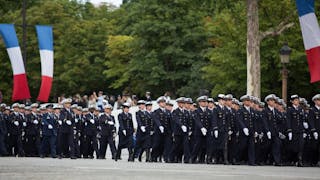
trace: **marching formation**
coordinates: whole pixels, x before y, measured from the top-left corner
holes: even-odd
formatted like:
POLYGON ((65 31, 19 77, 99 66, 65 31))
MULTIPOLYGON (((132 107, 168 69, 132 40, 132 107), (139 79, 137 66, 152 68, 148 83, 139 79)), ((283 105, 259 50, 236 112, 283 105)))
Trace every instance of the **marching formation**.
POLYGON ((73 159, 80 158, 90 158, 105 159, 108 145, 111 151, 112 158, 116 161, 121 160, 122 149, 127 149, 129 154, 128 161, 143 160, 147 162, 225 164, 271 165, 320 166, 320 151, 318 134, 320 130, 320 94, 315 95, 312 99, 315 107, 310 107, 306 100, 296 95, 290 97, 291 106, 287 107, 283 100, 272 94, 265 97, 265 103, 254 97, 247 95, 242 96, 239 101, 230 94, 226 95, 219 94, 216 100, 203 96, 197 98, 197 104, 190 98, 181 97, 176 99, 177 106, 175 110, 172 103, 163 96, 159 97, 156 101, 159 107, 152 112, 152 101, 139 100, 137 104, 140 109, 134 114, 138 126, 134 128, 133 115, 129 111, 130 103, 122 103, 122 112, 118 114, 117 121, 111 113, 113 108, 110 104, 106 104, 100 109, 94 106, 84 108, 72 103, 72 99, 65 99, 59 104, 48 104, 44 107, 35 103, 30 106, 14 103, 11 107, 1 104, 0 123, 0 155, 4 156, 35 157, 69 158, 73 159))

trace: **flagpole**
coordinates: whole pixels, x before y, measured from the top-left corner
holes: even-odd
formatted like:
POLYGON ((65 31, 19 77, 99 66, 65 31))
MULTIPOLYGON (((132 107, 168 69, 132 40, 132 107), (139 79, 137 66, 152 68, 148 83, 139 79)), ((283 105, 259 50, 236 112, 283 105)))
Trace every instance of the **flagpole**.
POLYGON ((23 0, 22 9, 22 31, 23 35, 22 40, 22 50, 23 54, 22 52, 24 67, 26 72, 26 67, 27 51, 27 43, 26 45, 27 37, 27 27, 26 12, 27 4, 26 0, 23 0))

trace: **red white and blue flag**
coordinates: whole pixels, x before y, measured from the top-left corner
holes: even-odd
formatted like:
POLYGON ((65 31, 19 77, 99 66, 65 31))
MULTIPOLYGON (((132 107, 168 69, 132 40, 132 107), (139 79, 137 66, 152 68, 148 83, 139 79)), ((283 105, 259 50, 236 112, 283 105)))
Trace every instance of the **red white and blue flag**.
POLYGON ((53 36, 52 27, 50 26, 37 25, 36 28, 38 39, 40 52, 41 66, 41 70, 42 80, 39 94, 37 99, 38 101, 47 102, 50 95, 51 87, 52 87, 53 73, 53 67, 54 63, 53 58, 54 57, 53 50, 53 36))
POLYGON ((320 30, 316 15, 315 16, 314 8, 314 4, 315 4, 314 0, 296 0, 296 3, 298 11, 300 24, 303 38, 304 46, 305 48, 308 61, 309 68, 311 80, 310 79, 311 83, 315 82, 320 81, 320 30))
POLYGON ((28 85, 24 64, 22 56, 21 51, 15 29, 13 24, 0 24, 0 33, 2 37, 4 40, 8 55, 10 59, 13 72, 13 87, 12 100, 15 101, 27 99, 31 97, 28 85))

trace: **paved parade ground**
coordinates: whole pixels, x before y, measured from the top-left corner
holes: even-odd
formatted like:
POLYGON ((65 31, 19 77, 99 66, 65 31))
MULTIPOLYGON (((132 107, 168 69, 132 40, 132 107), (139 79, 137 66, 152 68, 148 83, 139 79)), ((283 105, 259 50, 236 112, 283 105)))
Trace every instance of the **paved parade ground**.
POLYGON ((115 180, 126 179, 134 180, 155 179, 167 180, 172 179, 176 180, 181 179, 185 180, 190 179, 195 180, 212 179, 237 179, 235 180, 248 179, 252 180, 261 179, 269 180, 274 179, 295 179, 299 180, 304 179, 320 179, 320 168, 308 168, 286 167, 260 166, 250 167, 252 166, 236 166, 214 165, 186 164, 145 163, 136 162, 132 163, 129 163, 123 160, 121 161, 115 162, 109 159, 105 160, 87 159, 79 159, 75 160, 67 159, 54 159, 48 158, 44 159, 36 158, 17 158, 8 157, 4 158, 0 158, 0 180, 21 179, 30 179, 34 180, 53 179, 75 179, 79 180, 96 179, 111 179, 115 180))

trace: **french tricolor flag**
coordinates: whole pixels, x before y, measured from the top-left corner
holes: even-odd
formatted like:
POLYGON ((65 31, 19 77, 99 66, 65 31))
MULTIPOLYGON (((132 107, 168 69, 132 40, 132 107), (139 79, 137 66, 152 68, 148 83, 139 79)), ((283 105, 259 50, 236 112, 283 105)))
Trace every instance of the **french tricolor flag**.
POLYGON ((40 53, 41 64, 41 68, 42 80, 39 94, 37 99, 38 101, 47 102, 49 98, 52 85, 53 75, 53 67, 54 63, 53 58, 54 57, 53 50, 53 36, 52 27, 50 26, 37 25, 36 28, 38 38, 40 53))
POLYGON ((20 47, 19 46, 18 40, 15 29, 13 24, 0 24, 0 33, 4 40, 8 55, 10 59, 12 68, 13 70, 13 87, 12 100, 15 101, 27 99, 31 97, 28 85, 25 69, 23 60, 20 47))
POLYGON ((296 0, 296 3, 298 11, 300 24, 305 48, 307 56, 309 68, 311 79, 311 83, 315 82, 320 81, 320 30, 316 15, 315 16, 314 7, 314 0, 296 0))

